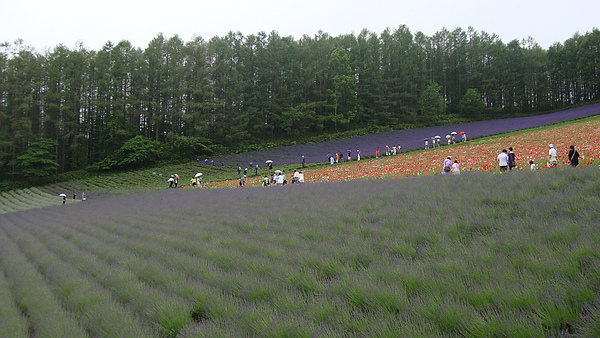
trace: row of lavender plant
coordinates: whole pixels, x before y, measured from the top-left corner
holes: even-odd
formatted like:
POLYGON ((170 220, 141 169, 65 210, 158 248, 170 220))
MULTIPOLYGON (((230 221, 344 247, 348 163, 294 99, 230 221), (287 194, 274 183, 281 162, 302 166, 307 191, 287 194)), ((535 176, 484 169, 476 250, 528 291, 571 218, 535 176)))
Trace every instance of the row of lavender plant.
MULTIPOLYGON (((460 335, 554 335, 577 332, 592 332, 599 316, 591 315, 587 321, 580 320, 581 309, 593 303, 600 274, 600 256, 594 249, 600 241, 594 225, 600 223, 599 173, 592 168, 500 174, 479 173, 400 180, 372 180, 283 187, 277 189, 169 190, 111 197, 84 204, 42 209, 37 213, 17 213, 0 216, 16 225, 7 229, 23 228, 20 251, 41 250, 73 267, 146 322, 157 324, 162 334, 187 336, 260 335, 326 336, 397 335, 401 332, 411 336, 460 335), (159 300, 179 304, 160 315, 155 315, 159 300), (175 326, 170 319, 180 318, 175 326)), ((35 267, 45 273, 37 258, 35 267)))
MULTIPOLYGON (((78 323, 72 314, 68 312, 56 298, 52 289, 47 283, 45 278, 21 251, 15 242, 9 238, 9 234, 6 230, 8 223, 4 219, 0 231, 0 263, 12 291, 15 302, 22 312, 26 314, 29 321, 28 333, 33 336, 48 337, 59 337, 63 336, 76 337, 86 337, 87 333, 78 323)), ((11 303, 1 305, 4 307, 11 303)))
POLYGON ((377 147, 384 151, 386 145, 401 145, 403 150, 421 149, 423 145, 423 139, 439 135, 443 137, 452 132, 466 132, 469 138, 486 136, 521 129, 537 127, 595 115, 600 113, 600 104, 593 104, 585 106, 543 115, 524 117, 490 120, 442 126, 419 128, 393 131, 318 143, 304 144, 275 148, 220 157, 213 159, 217 164, 223 162, 228 165, 243 166, 250 162, 263 164, 268 158, 279 164, 286 163, 300 163, 302 155, 309 162, 325 162, 327 153, 341 152, 345 154, 348 149, 354 153, 357 149, 361 151, 363 156, 373 156, 377 147))

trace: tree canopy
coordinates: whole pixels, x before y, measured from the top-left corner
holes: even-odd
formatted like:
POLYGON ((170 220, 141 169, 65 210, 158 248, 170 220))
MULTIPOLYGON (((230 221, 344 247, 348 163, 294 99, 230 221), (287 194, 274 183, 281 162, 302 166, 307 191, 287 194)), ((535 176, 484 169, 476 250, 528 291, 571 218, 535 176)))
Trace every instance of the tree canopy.
POLYGON ((205 40, 199 37, 186 42, 176 35, 168 38, 160 34, 143 49, 123 40, 116 44, 108 42, 98 52, 79 46, 73 49, 60 45, 41 54, 19 41, 15 44, 3 43, 0 48, 0 179, 17 171, 16 161, 41 137, 57 143, 52 155, 58 173, 85 168, 114 154, 129 140, 141 135, 176 150, 175 144, 186 146, 170 153, 185 156, 203 156, 222 149, 241 149, 250 145, 373 126, 383 126, 388 128, 426 121, 429 113, 439 114, 442 101, 444 115, 462 114, 463 118, 540 113, 599 98, 600 31, 595 29, 585 34, 577 34, 563 43, 556 43, 545 51, 531 39, 505 43, 493 34, 469 29, 441 30, 430 37, 402 26, 393 30, 387 29, 378 34, 367 30, 335 37, 323 32, 297 40, 274 32, 245 35, 235 32, 205 40))

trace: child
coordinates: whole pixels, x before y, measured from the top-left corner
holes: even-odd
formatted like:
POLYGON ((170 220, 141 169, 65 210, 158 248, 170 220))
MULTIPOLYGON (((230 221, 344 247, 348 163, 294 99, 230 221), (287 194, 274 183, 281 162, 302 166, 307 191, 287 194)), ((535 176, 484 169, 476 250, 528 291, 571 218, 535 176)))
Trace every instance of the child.
POLYGON ((532 170, 536 170, 537 169, 537 165, 532 161, 534 160, 530 160, 529 162, 531 171, 532 170))

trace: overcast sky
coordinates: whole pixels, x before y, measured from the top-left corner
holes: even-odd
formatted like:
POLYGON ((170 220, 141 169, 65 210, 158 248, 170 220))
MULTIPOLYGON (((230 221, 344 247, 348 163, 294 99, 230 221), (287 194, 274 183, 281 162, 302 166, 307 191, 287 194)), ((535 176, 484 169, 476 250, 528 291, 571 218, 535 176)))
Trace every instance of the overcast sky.
POLYGON ((445 27, 451 30, 459 27, 465 30, 470 26, 477 30, 496 34, 506 43, 512 40, 533 37, 545 50, 555 42, 563 42, 577 32, 584 34, 595 27, 600 28, 600 0, 412 0, 294 0, 175 0, 167 1, 145 0, 106 0, 102 1, 68 0, 1 0, 0 42, 14 42, 17 38, 41 52, 61 44, 73 49, 81 41, 87 49, 99 50, 108 41, 115 43, 128 39, 135 47, 146 48, 149 42, 161 32, 168 38, 176 34, 186 42, 198 35, 207 40, 215 36, 222 36, 231 31, 238 31, 245 35, 255 34, 261 31, 268 33, 274 30, 283 36, 294 36, 297 40, 305 34, 313 37, 320 29, 334 36, 351 33, 358 34, 364 28, 380 34, 385 28, 394 29, 404 24, 414 33, 420 31, 429 36, 445 27))

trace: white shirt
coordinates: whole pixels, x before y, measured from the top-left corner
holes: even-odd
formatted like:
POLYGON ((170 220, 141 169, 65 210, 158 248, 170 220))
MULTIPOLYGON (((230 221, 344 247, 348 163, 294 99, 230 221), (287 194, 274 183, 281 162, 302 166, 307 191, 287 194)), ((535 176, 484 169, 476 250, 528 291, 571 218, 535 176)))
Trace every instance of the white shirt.
POLYGON ((499 165, 500 166, 508 166, 508 155, 504 152, 503 152, 498 155, 499 165))
POLYGON ((557 155, 557 150, 554 148, 550 148, 549 152, 549 156, 553 156, 556 157, 557 155))

